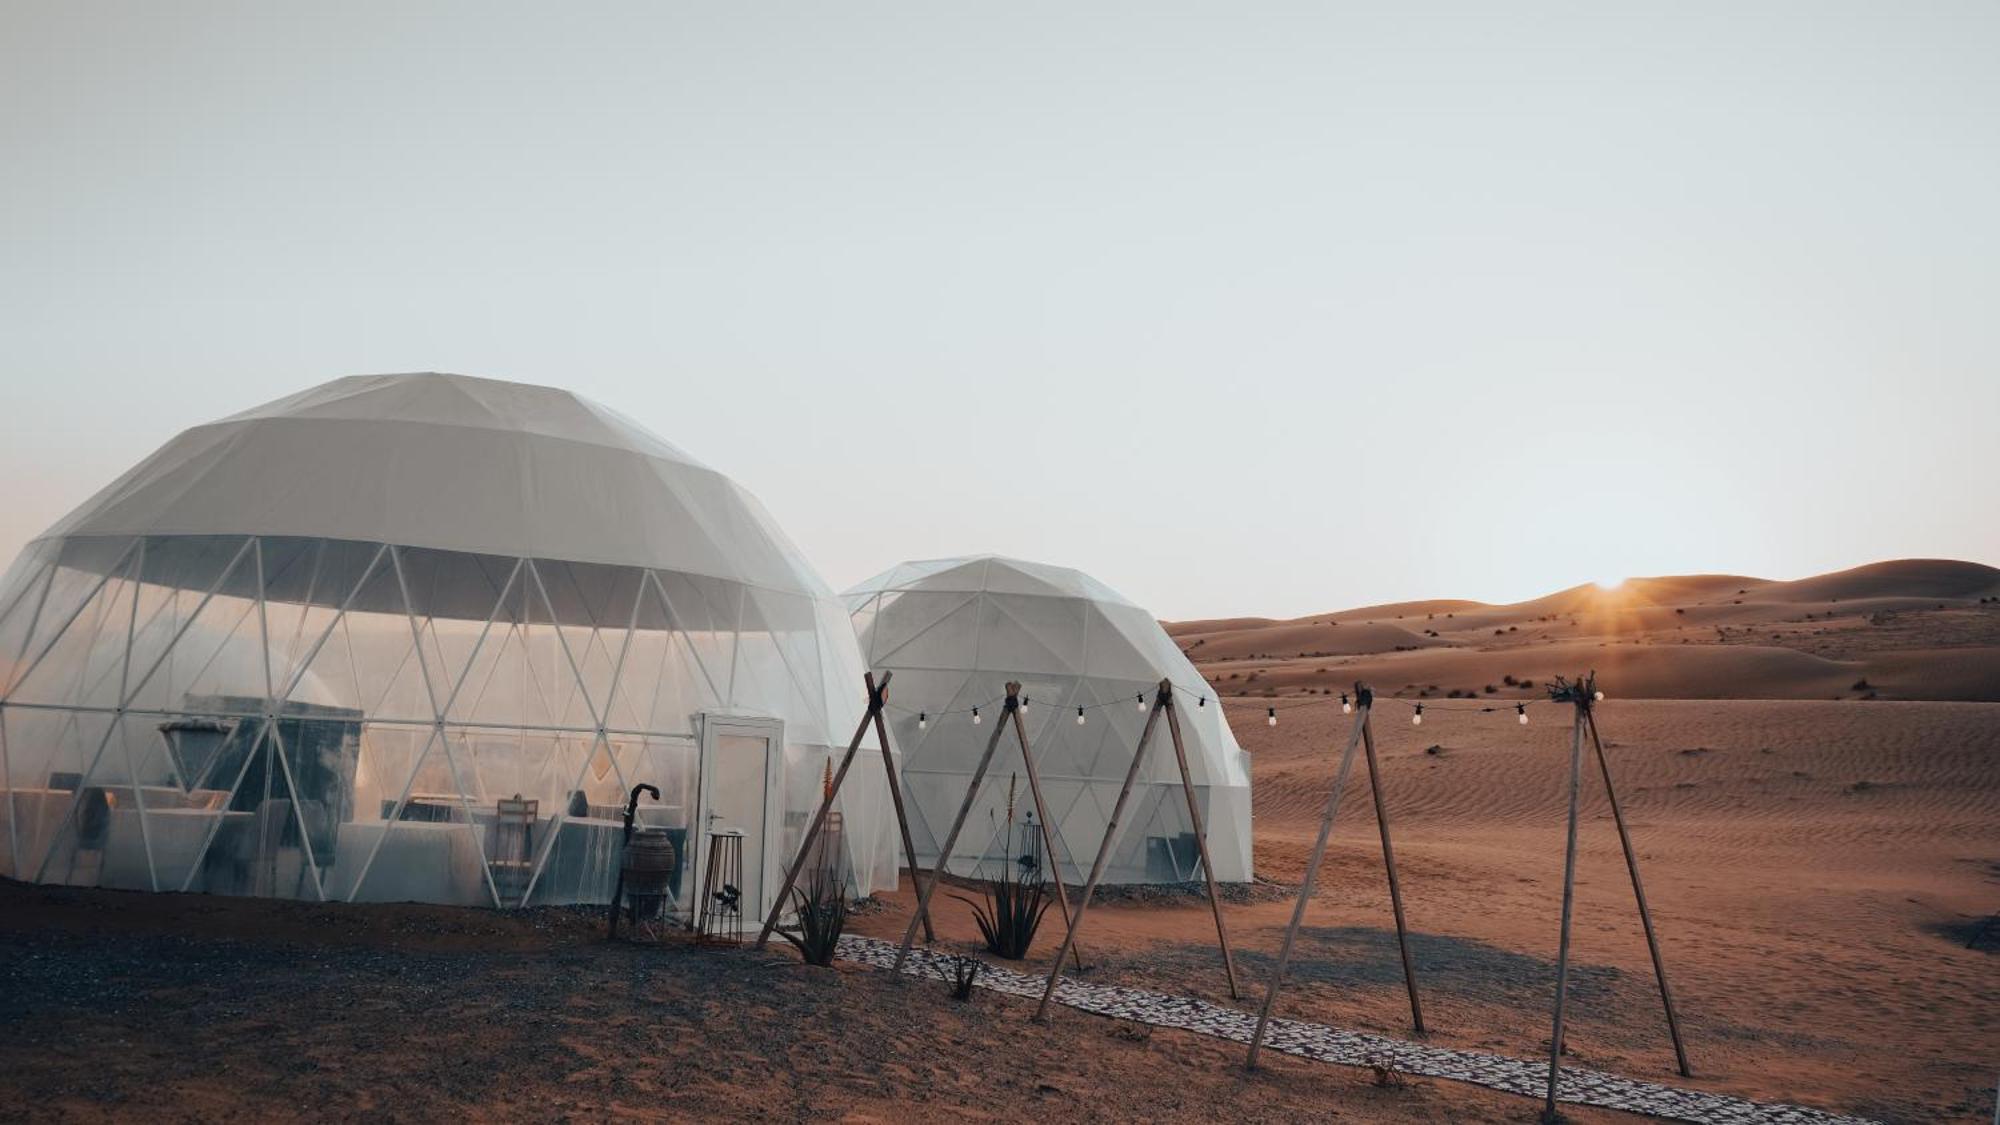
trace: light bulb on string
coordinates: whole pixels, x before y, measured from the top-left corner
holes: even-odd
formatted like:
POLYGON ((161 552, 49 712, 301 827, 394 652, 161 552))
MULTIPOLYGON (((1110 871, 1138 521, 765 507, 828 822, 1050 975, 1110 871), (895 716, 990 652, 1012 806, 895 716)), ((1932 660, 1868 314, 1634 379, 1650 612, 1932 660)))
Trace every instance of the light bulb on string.
POLYGON ((1198 708, 1205 708, 1206 698, 1203 696, 1198 698, 1198 708))
POLYGON ((1528 725, 1529 719, 1524 703, 1517 703, 1516 707, 1519 725, 1528 725))
POLYGON ((1267 708, 1267 726, 1276 727, 1278 722, 1274 706, 1267 708))
POLYGON ((1353 711, 1353 706, 1346 693, 1341 693, 1342 710, 1343 714, 1351 714, 1353 711))
POLYGON ((1605 693, 1601 690, 1594 691, 1594 701, 1603 701, 1605 698, 1605 693))
POLYGON ((918 723, 920 731, 927 729, 927 713, 920 711, 918 723))
POLYGON ((1136 705, 1136 709, 1142 712, 1146 710, 1146 707, 1143 693, 1135 694, 1136 705))
POLYGON ((1083 727, 1086 723, 1085 709, 1081 706, 1077 707, 1076 724, 1083 727))
POLYGON ((1417 703, 1411 721, 1413 726, 1421 726, 1423 722, 1423 704, 1417 703))
POLYGON ((971 712, 971 720, 974 725, 981 725, 982 719, 978 707, 974 707, 971 712))

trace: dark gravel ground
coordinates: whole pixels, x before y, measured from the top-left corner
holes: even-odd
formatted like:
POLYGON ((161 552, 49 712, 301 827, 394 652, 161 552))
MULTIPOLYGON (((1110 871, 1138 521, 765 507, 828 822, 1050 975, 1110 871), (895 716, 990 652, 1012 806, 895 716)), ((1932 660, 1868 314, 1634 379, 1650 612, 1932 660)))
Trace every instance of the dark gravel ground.
POLYGON ((337 906, 0 885, 0 1120, 312 1120, 551 1119, 913 1120, 930 1119, 1531 1121, 1535 1102, 1457 1084, 1416 1081, 1378 1087, 1367 1072, 1284 1060, 1252 1076, 1241 1069, 1238 1050, 1217 1041, 1062 1011, 1048 1026, 1027 1023, 1028 1006, 985 993, 966 1005, 948 1000, 943 983, 899 981, 863 968, 809 969, 789 953, 605 943, 594 911, 486 912, 415 906, 337 906))

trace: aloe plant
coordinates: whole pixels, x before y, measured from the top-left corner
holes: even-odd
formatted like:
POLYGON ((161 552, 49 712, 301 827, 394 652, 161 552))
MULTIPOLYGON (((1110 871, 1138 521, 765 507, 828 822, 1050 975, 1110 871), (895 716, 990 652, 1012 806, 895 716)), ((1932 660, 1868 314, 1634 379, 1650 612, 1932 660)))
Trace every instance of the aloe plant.
POLYGON ((975 982, 982 964, 974 955, 952 954, 939 958, 933 965, 939 977, 951 985, 951 995, 954 1000, 965 1002, 971 999, 975 982))
POLYGON ((1042 857, 1032 811, 1019 829, 1019 847, 1015 836, 1016 778, 1010 777, 1006 807, 1006 829, 1002 838, 1013 861, 1002 863, 999 878, 982 881, 983 903, 956 894, 952 895, 973 908, 974 917, 989 952, 1010 960, 1024 960, 1044 915, 1053 901, 1042 875, 1042 857))
POLYGON ((845 883, 834 879, 825 869, 814 874, 807 887, 793 889, 797 923, 796 930, 780 930, 781 934, 798 949, 807 964, 824 967, 832 965, 848 914, 849 906, 845 883))
POLYGON ((972 906, 975 921, 990 952, 1005 959, 1020 960, 1025 958, 1043 918, 1053 901, 1047 885, 1038 879, 1031 881, 1016 879, 1010 865, 1002 868, 1000 878, 984 881, 982 902, 958 895, 951 896, 972 906))

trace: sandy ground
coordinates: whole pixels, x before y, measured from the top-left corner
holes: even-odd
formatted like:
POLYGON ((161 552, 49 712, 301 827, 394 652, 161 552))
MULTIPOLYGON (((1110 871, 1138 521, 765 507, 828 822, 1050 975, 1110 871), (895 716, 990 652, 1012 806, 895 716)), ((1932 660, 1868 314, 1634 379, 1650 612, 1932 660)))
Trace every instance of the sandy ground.
MULTIPOLYGON (((2000 939, 1967 950, 1970 930, 2000 902, 2000 570, 1918 560, 1784 584, 1731 576, 1631 581, 1618 591, 1574 590, 1513 607, 1441 601, 1348 611, 1288 622, 1242 619, 1170 626, 1224 702, 1253 762, 1256 864, 1267 886, 1232 890, 1225 912, 1248 1008, 1260 999, 1347 730, 1334 694, 1365 678, 1385 696, 1375 726, 1431 1041, 1534 1057, 1546 1050, 1558 922, 1569 723, 1546 703, 1519 727, 1511 701, 1542 698, 1548 677, 1597 668, 1611 696, 1599 712, 1701 1087, 1909 1122, 1990 1120, 2000 1064, 2000 939), (1434 708, 1421 728, 1408 723, 1418 699, 1434 708)), ((791 956, 608 946, 575 914, 514 915, 417 907, 338 907, 0 886, 0 1117, 601 1117, 608 1113, 770 1119, 967 1117, 1531 1121, 1535 1101, 1442 1082, 1378 1088, 1368 1073, 1286 1059, 1246 1076, 1237 1046, 1063 1011, 1049 1028, 1029 1026, 1026 1006, 990 995, 961 1007, 937 985, 903 984, 863 970, 812 971, 791 956)), ((1586 774, 1569 1050, 1577 1063, 1653 1080, 1678 1081, 1602 782, 1586 774)), ((1364 773, 1356 771, 1282 1010, 1286 1015, 1402 1035, 1410 1025, 1364 773)), ((1085 942, 1090 978, 1228 999, 1204 901, 1168 891, 1118 897, 1093 911, 1085 942)), ((853 930, 899 938, 913 897, 908 880, 853 930)), ((968 907, 946 899, 938 916, 946 940, 974 938, 968 907)), ((1057 939, 1051 925, 1029 960, 1043 966, 1057 939)))
MULTIPOLYGON (((1569 737, 1568 715, 1544 702, 1519 727, 1511 703, 1544 698, 1549 677, 1597 669, 1611 695, 1599 712, 1700 1087, 1905 1121, 1991 1121, 2000 1054, 2000 941, 1966 950, 1970 928, 2000 908, 2000 703, 2000 571, 1974 564, 1916 559, 1783 584, 1729 575, 1630 581, 1614 592, 1585 587, 1512 607, 1441 601, 1347 611, 1287 622, 1242 619, 1169 626, 1228 707, 1234 730, 1253 758, 1256 865, 1261 879, 1294 884, 1301 874, 1349 728, 1336 694, 1365 679, 1385 695, 1374 724, 1431 1039, 1532 1057, 1545 1052, 1558 932, 1569 737), (1409 725, 1416 700, 1430 706, 1423 727, 1409 725), (1264 725, 1265 706, 1280 708, 1280 727, 1264 725)), ((1678 1081, 1618 839, 1595 767, 1587 763, 1569 1049, 1584 1064, 1652 1080, 1678 1081)), ((1283 1008, 1288 1014, 1401 1035, 1410 1025, 1365 772, 1356 769, 1283 1008)), ((1227 999, 1208 911, 1197 898, 1179 906, 1115 905, 1091 915, 1092 976, 1227 999)), ((1227 905, 1246 1006, 1257 1003, 1292 904, 1269 891, 1227 905)), ((972 938, 963 904, 947 905, 946 935, 972 938)), ((900 937, 895 917, 865 919, 866 931, 900 937)))
MULTIPOLYGON (((1030 1026, 1028 1005, 981 992, 969 1005, 951 1001, 942 982, 904 981, 858 967, 808 968, 788 953, 603 943, 597 917, 559 910, 507 914, 412 906, 336 906, 0 885, 0 1119, 13 1120, 693 1120, 824 1121, 999 1120, 1291 1120, 1531 1122, 1535 1102, 1462 1085, 1415 1080, 1379 1087, 1371 1073, 1280 1058, 1253 1077, 1241 1069, 1238 1049, 1201 1037, 1066 1012, 1048 1027, 1030 1026)), ((1580 1111, 1577 1121, 1632 1120, 1622 1115, 1580 1111)))

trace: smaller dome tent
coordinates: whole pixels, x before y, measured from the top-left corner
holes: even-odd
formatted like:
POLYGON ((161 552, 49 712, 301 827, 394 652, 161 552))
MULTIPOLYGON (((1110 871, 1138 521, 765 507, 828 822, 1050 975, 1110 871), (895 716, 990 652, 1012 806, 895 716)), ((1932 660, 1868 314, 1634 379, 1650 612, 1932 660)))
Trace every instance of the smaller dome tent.
MULTIPOLYGON (((1197 706, 1203 679, 1152 615, 1102 583, 1074 569, 993 556, 905 562, 844 593, 868 666, 894 673, 889 716, 903 764, 912 834, 920 863, 933 863, 993 728, 1007 681, 1023 683, 1025 726, 1056 830, 1063 878, 1080 884, 1096 854, 1143 727, 1155 688, 1163 677, 1177 685, 1178 714, 1218 881, 1243 882, 1252 878, 1249 764, 1217 703, 1197 706), (985 722, 971 722, 975 705, 985 722)), ((1104 879, 1112 883, 1180 882, 1200 878, 1198 853, 1165 723, 1159 726, 1104 879)), ((950 862, 957 872, 1003 860, 1010 848, 1006 808, 1013 780, 1015 843, 1031 805, 1016 738, 1004 737, 950 862)))
MULTIPOLYGON (((181 433, 29 544, 0 586, 0 873, 29 881, 306 898, 502 905, 608 901, 617 872, 625 797, 640 782, 661 790, 638 807, 640 824, 666 830, 678 854, 669 885, 688 909, 710 831, 744 831, 743 913, 762 912, 822 795, 821 776, 865 712, 860 655, 842 605, 752 495, 619 413, 560 389, 427 372, 343 378, 181 433)), ((839 856, 856 894, 894 884, 896 833, 882 776, 859 770, 842 790, 839 856)))

